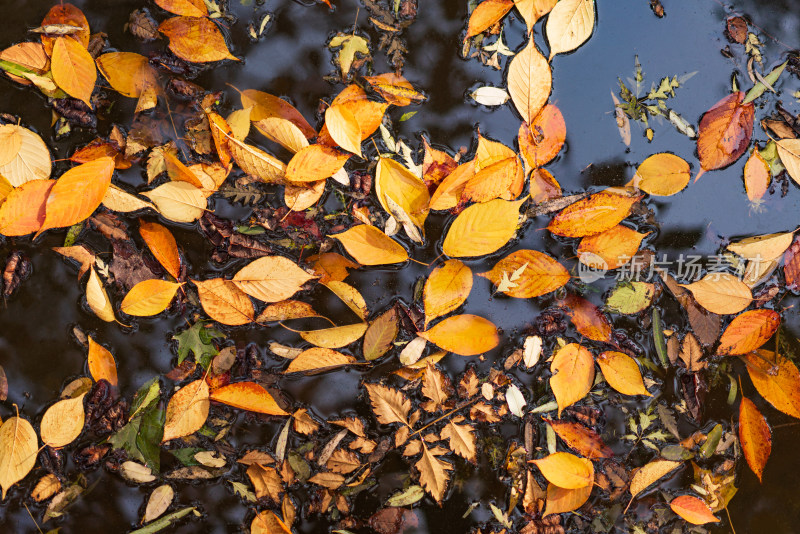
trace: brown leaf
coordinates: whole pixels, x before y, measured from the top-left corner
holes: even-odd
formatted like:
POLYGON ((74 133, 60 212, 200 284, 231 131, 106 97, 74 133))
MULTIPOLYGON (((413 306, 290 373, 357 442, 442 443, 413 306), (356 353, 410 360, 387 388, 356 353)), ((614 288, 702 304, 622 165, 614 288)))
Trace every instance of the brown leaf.
POLYGON ((587 458, 591 459, 610 458, 613 456, 613 451, 604 443, 599 435, 593 430, 578 423, 563 421, 555 421, 547 419, 545 421, 550 425, 558 437, 559 437, 571 448, 587 458))
POLYGON ((686 366, 686 369, 691 372, 697 372, 707 367, 707 363, 703 361, 700 361, 703 356, 703 351, 695 336, 691 333, 687 333, 682 342, 679 356, 686 366))
POLYGON ((415 467, 420 475, 420 483, 436 501, 440 503, 444 496, 450 476, 447 472, 453 469, 451 464, 438 458, 435 450, 430 449, 422 442, 422 457, 415 463, 415 467))
POLYGON ((370 400, 373 411, 381 424, 386 424, 399 423, 408 426, 408 415, 411 409, 411 403, 404 395, 397 390, 378 384, 365 384, 370 400))
POLYGON ((441 431, 441 439, 448 439, 450 448, 457 454, 463 458, 473 463, 476 463, 476 438, 474 434, 474 426, 467 424, 459 424, 451 419, 441 431))
POLYGON ((276 503, 280 503, 280 497, 284 490, 282 478, 275 468, 265 466, 260 463, 253 463, 249 465, 246 473, 253 485, 256 498, 260 499, 266 497, 276 503))
POLYGON ((612 326, 605 314, 596 306, 590 302, 585 298, 570 294, 564 299, 559 301, 559 305, 565 307, 569 316, 579 333, 594 341, 611 342, 612 326))

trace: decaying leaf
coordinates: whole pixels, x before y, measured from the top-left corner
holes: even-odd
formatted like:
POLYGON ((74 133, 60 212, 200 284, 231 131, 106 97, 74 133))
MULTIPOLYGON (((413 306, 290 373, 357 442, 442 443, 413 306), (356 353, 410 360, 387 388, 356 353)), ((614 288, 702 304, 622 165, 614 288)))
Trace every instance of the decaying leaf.
POLYGON ((701 118, 697 143, 697 147, 701 168, 706 171, 726 167, 743 155, 749 145, 752 136, 754 116, 754 103, 743 104, 744 93, 740 91, 726 96, 709 109, 701 118))

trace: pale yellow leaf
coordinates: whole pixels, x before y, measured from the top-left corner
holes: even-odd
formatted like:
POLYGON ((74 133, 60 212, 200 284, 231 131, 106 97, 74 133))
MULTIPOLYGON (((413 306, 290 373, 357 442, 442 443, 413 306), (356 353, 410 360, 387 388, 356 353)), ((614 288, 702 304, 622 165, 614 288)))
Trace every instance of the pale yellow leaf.
POLYGON ((367 330, 367 323, 356 323, 356 324, 309 331, 300 331, 300 337, 318 347, 327 348, 339 348, 344 347, 361 338, 367 330))
POLYGON ((665 460, 655 460, 645 465, 636 472, 631 479, 630 484, 630 492, 633 499, 649 486, 677 468, 683 464, 681 462, 665 460))
POLYGON ((316 347, 304 351, 291 361, 284 374, 300 372, 321 371, 326 371, 335 368, 355 363, 355 358, 330 349, 316 347))
POLYGON ((546 33, 550 50, 550 59, 557 54, 573 51, 585 42, 592 34, 595 22, 595 11, 594 0, 560 0, 553 8, 550 13, 546 25, 546 33))
POLYGON ((166 218, 175 222, 190 223, 200 218, 207 209, 207 200, 204 191, 186 182, 178 182, 170 181, 142 194, 150 199, 156 206, 159 212, 166 218))
POLYGON ((20 138, 20 145, 12 159, 0 167, 0 173, 13 187, 18 187, 24 183, 33 180, 44 180, 49 178, 51 174, 52 164, 49 150, 39 135, 27 129, 17 125, 1 125, 0 132, 6 132, 7 137, 13 132, 20 138))
POLYGON ((302 288, 303 284, 317 277, 309 274, 292 261, 282 256, 266 256, 257 259, 247 265, 235 274, 232 282, 247 294, 262 301, 269 303, 282 301, 289 298, 302 288))
POLYGON ((86 295, 87 303, 92 311, 102 320, 108 322, 115 322, 114 310, 106 291, 96 272, 92 266, 86 288, 86 295))
POLYGON ((507 82, 508 91, 515 106, 525 122, 532 124, 538 113, 546 104, 550 94, 552 85, 552 75, 550 67, 547 61, 538 50, 532 35, 523 50, 513 57, 509 64, 507 82))
POLYGON ((208 384, 203 378, 190 383, 177 391, 170 400, 167 407, 162 443, 174 439, 192 434, 201 428, 205 423, 210 407, 208 384))
POLYGON ((704 308, 713 313, 721 315, 739 313, 752 303, 752 294, 750 288, 738 278, 728 273, 715 273, 708 273, 702 280, 688 284, 679 284, 690 291, 697 302, 704 308))
POLYGON ((43 416, 40 425, 40 432, 43 443, 56 449, 72 443, 81 434, 85 420, 85 414, 83 400, 86 392, 75 398, 61 400, 49 407, 43 416))
POLYGON ((28 421, 18 416, 14 416, 7 419, 0 427, 0 486, 2 490, 2 501, 6 496, 9 488, 26 476, 34 466, 37 458, 38 440, 35 430, 28 421))
POLYGON ((325 125, 331 138, 342 148, 361 157, 361 143, 362 133, 359 125, 353 113, 343 105, 331 105, 325 112, 325 125))

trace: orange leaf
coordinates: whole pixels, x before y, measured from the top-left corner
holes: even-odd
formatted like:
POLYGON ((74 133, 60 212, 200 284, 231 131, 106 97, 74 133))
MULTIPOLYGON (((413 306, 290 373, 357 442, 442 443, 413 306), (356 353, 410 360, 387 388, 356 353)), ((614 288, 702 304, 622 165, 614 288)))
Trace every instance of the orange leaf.
POLYGON ((482 168, 466 183, 462 196, 462 201, 486 202, 496 198, 507 200, 512 200, 518 197, 524 188, 524 175, 522 165, 515 155, 509 158, 503 159, 482 168))
POLYGON ((644 234, 622 225, 617 225, 598 234, 582 238, 577 250, 579 261, 587 266, 597 269, 616 269, 628 263, 632 257, 637 253, 642 241, 649 234, 644 234))
POLYGON ((185 182, 190 184, 199 189, 203 189, 203 185, 196 175, 171 152, 164 152, 164 163, 170 180, 176 182, 185 182))
MULTIPOLYGON (((251 524, 251 534, 292 534, 290 528, 274 513, 270 511, 261 511, 256 515, 251 524)), ((322 0, 327 3, 328 3, 328 0, 322 0)))
POLYGON ((578 457, 572 454, 564 452, 557 452, 537 460, 531 460, 531 463, 535 464, 549 482, 565 489, 576 489, 591 486, 594 481, 594 471, 592 462, 587 459, 578 457))
POLYGON ((766 192, 771 180, 771 173, 769 165, 760 154, 756 148, 754 148, 744 167, 744 182, 747 195, 750 201, 755 201, 761 199, 766 192))
POLYGON ((234 282, 221 278, 216 278, 205 281, 191 280, 197 288, 203 310, 214 320, 225 325, 237 326, 251 323, 254 319, 254 308, 251 300, 234 282))
POLYGON ((91 97, 97 78, 96 68, 94 60, 84 45, 74 39, 64 36, 56 38, 51 59, 51 66, 53 79, 57 85, 69 95, 84 102, 91 108, 91 97))
POLYGON ((697 497, 687 495, 683 495, 675 498, 670 502, 670 506, 673 511, 688 522, 692 524, 699 525, 719 521, 705 502, 697 497))
POLYGON ((423 297, 426 326, 433 319, 447 314, 459 307, 465 302, 472 288, 473 278, 470 268, 457 259, 450 259, 435 269, 429 276, 424 286, 423 297))
POLYGON ((667 153, 658 153, 650 156, 639 165, 633 180, 634 186, 651 195, 660 196, 671 196, 684 189, 689 183, 691 174, 689 164, 681 158, 673 154, 667 153))
POLYGON ((792 291, 797 291, 800 287, 800 237, 797 237, 783 255, 784 265, 784 272, 786 288, 792 291))
POLYGON ((167 11, 176 15, 190 17, 206 17, 209 15, 208 10, 203 0, 155 0, 155 2, 158 6, 167 11))
POLYGON ((589 392, 594 381, 595 371, 592 355, 587 349, 577 343, 571 343, 559 350, 553 359, 551 365, 551 372, 550 385, 558 405, 558 417, 562 410, 580 400, 589 392))
POLYGON ((759 348, 769 340, 778 328, 781 321, 780 314, 773 310, 763 309, 746 311, 733 319, 721 336, 720 343, 717 353, 721 355, 739 355, 748 353, 759 348))
MULTIPOLYGON (((42 20, 41 26, 55 25, 62 24, 81 28, 68 38, 74 39, 81 43, 84 47, 88 47, 90 39, 90 26, 85 16, 81 10, 68 2, 53 6, 42 20)), ((44 49, 48 56, 52 56, 54 45, 57 38, 42 34, 42 42, 44 49)))
POLYGON ((568 271, 559 263, 547 254, 533 250, 516 250, 501 260, 490 271, 477 274, 488 279, 502 290, 506 295, 517 298, 533 298, 549 293, 565 285, 571 279, 568 271))
POLYGON ((325 124, 330 135, 337 145, 346 150, 361 157, 361 130, 354 114, 347 107, 340 105, 335 105, 327 108, 325 112, 325 124))
POLYGON ((295 124, 309 140, 310 139, 317 136, 317 132, 313 129, 299 111, 286 101, 276 96, 256 90, 246 90, 241 93, 242 108, 252 108, 251 113, 251 121, 256 124, 265 118, 274 117, 286 119, 295 124))
POLYGON ((435 210, 445 210, 454 208, 461 202, 461 198, 466 185, 474 175, 476 167, 474 159, 458 166, 443 179, 431 196, 430 203, 430 209, 435 210))
POLYGON ((364 78, 372 87, 375 91, 383 97, 390 104, 400 107, 422 102, 426 99, 425 95, 416 90, 411 83, 402 76, 390 72, 364 78))
POLYGON ((617 225, 628 215, 633 204, 640 200, 642 196, 627 196, 603 191, 578 201, 567 207, 554 217, 547 228, 554 234, 566 237, 582 237, 598 234, 617 225))
POLYGON ((319 144, 314 144, 303 148, 294 155, 287 165, 286 174, 286 180, 293 182, 313 182, 326 179, 341 169, 350 157, 349 154, 344 153, 335 148, 319 144))
POLYGON ((515 6, 522 16, 526 24, 528 33, 531 33, 536 22, 542 17, 549 13, 556 4, 558 0, 514 0, 515 6))
POLYGON ((579 333, 594 341, 611 342, 612 327, 610 322, 600 309, 583 297, 573 295, 569 295, 564 299, 559 301, 559 305, 567 308, 567 312, 579 333))
POLYGON ((491 321, 475 315, 465 314, 447 318, 428 330, 418 333, 419 336, 435 344, 446 351, 465 356, 470 356, 479 354, 489 351, 498 345, 499 339, 497 328, 491 321))
POLYGON ((104 157, 110 157, 114 159, 116 169, 121 170, 130 168, 132 166, 131 162, 125 159, 125 155, 115 143, 102 140, 101 138, 97 138, 82 148, 73 153, 69 158, 71 162, 82 164, 104 157))
POLYGON ((466 37, 469 38, 479 34, 492 26, 498 22, 514 7, 514 0, 483 0, 473 11, 470 15, 466 37))
POLYGON ((138 316, 151 316, 162 312, 168 307, 178 290, 183 284, 154 279, 150 279, 140 282, 131 288, 124 298, 120 306, 120 310, 129 315, 138 316))
POLYGON ((268 391, 261 386, 253 382, 237 382, 217 389, 211 393, 210 399, 231 406, 249 411, 271 415, 276 415, 281 416, 289 414, 280 408, 268 391))
POLYGON ((453 171, 457 166, 456 161, 446 152, 431 147, 427 139, 423 136, 424 151, 424 155, 422 167, 423 169, 423 178, 426 185, 431 186, 439 183, 453 171))
POLYGON ((223 35, 214 22, 207 18, 177 16, 163 21, 157 30, 169 38, 169 49, 179 57, 190 62, 198 63, 218 61, 226 59, 240 60, 230 53, 223 35))
POLYGON ((266 306, 256 320, 256 322, 260 323, 293 319, 315 317, 321 316, 314 310, 310 304, 304 302, 293 300, 285 300, 266 306))
POLYGON ((88 355, 88 365, 90 374, 95 381, 106 380, 113 386, 117 386, 118 382, 117 370, 114 358, 110 351, 96 342, 89 335, 88 340, 89 344, 88 355))
POLYGON ((550 172, 545 169, 534 169, 531 173, 529 179, 530 183, 529 188, 529 193, 533 202, 538 203, 553 199, 559 198, 563 195, 560 185, 550 172))
POLYGON ((139 98, 143 90, 150 87, 154 87, 157 81, 157 75, 155 70, 150 64, 148 58, 140 54, 127 52, 111 52, 99 56, 96 60, 97 66, 114 90, 129 98, 139 98))
POLYGON ((110 185, 115 166, 113 158, 103 157, 88 163, 82 164, 67 171, 56 181, 47 199, 45 219, 37 235, 48 229, 72 226, 88 218, 100 205, 110 185))
POLYGON ((361 224, 353 227, 344 232, 328 236, 338 239, 347 251, 362 265, 380 265, 398 263, 408 260, 408 254, 405 248, 378 229, 370 225, 361 224))
POLYGON ((752 471, 756 474, 760 482, 762 481, 763 471, 771 452, 772 439, 771 432, 766 420, 757 408, 755 404, 746 397, 742 397, 739 412, 739 438, 745 458, 752 471))
POLYGON ((232 136, 232 132, 231 128, 224 118, 214 112, 208 112, 207 117, 212 126, 210 129, 214 144, 221 163, 225 169, 230 170, 231 161, 233 157, 231 149, 228 140, 232 136))
POLYGON ((552 161, 560 151, 566 139, 566 127, 563 116, 558 107, 552 104, 548 104, 537 114, 530 125, 523 121, 519 129, 518 138, 521 155, 530 167, 536 169, 552 161))
POLYGON ((582 488, 574 489, 567 489, 558 487, 553 483, 548 484, 545 511, 544 509, 543 517, 554 514, 566 513, 576 510, 582 506, 589 498, 593 489, 591 485, 582 488))
POLYGON ((348 275, 348 269, 354 269, 361 266, 339 254, 332 252, 328 252, 315 256, 309 257, 308 261, 313 263, 312 268, 315 273, 320 276, 319 283, 324 284, 330 281, 343 281, 348 275))
POLYGON ((759 394, 777 409, 782 412, 800 420, 800 373, 792 361, 771 351, 760 349, 741 356, 747 362, 747 369, 751 379, 759 394))
POLYGON ((556 421, 544 419, 552 428, 556 435, 562 439, 568 446, 587 458, 591 459, 610 458, 613 456, 613 451, 605 444, 597 433, 589 428, 579 423, 563 421, 556 421))
POLYGON ((0 207, 0 234, 7 236, 23 236, 39 230, 45 220, 46 203, 51 190, 55 184, 56 180, 32 180, 25 183, 11 191, 0 207))
POLYGON ((723 98, 713 106, 702 116, 699 126, 697 145, 698 154, 701 166, 704 171, 717 169, 728 166, 744 154, 751 140, 754 118, 754 107, 753 103, 742 104, 745 94, 740 91, 723 98))
POLYGON ((176 279, 180 277, 180 258, 175 238, 167 228, 157 223, 149 222, 139 219, 139 232, 148 247, 155 257, 168 273, 176 279))
POLYGON ((652 396, 647 390, 644 385, 642 376, 638 365, 634 359, 624 353, 615 351, 605 351, 598 356, 597 360, 604 377, 610 386, 617 391, 625 395, 639 395, 652 396))

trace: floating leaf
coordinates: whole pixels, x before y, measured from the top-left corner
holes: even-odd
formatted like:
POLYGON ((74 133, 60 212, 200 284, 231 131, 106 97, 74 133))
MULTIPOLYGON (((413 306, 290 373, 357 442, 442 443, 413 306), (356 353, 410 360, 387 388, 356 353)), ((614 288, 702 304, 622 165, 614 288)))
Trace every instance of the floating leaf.
POLYGON ((359 291, 351 285, 338 281, 331 281, 325 285, 360 318, 365 321, 369 313, 365 300, 359 291))
POLYGON ((800 420, 800 373, 794 363, 790 360, 773 352, 760 349, 752 353, 748 353, 742 356, 747 364, 747 370, 754 385, 759 394, 777 409, 782 412, 800 420))
POLYGON ((472 288, 473 280, 472 271, 459 260, 450 259, 432 271, 425 284, 423 294, 423 298, 425 313, 425 322, 426 326, 433 319, 447 314, 459 307, 465 302, 472 288))
POLYGON ((749 200, 756 201, 763 197, 767 190, 772 178, 769 164, 764 159, 756 148, 754 148, 744 167, 744 182, 747 195, 749 200))
POLYGON ((611 337, 613 329, 611 323, 602 311, 596 306, 584 298, 574 295, 569 295, 558 303, 567 309, 567 314, 575 326, 579 333, 594 341, 607 342, 611 342, 611 337))
POLYGON ((591 459, 610 458, 613 456, 613 452, 602 440, 598 434, 589 428, 578 423, 563 421, 546 420, 558 437, 560 437, 568 446, 587 458, 591 459))
POLYGON ((90 335, 88 338, 89 347, 88 352, 88 365, 90 374, 95 381, 106 380, 113 386, 118 386, 118 380, 116 364, 113 355, 104 347, 95 341, 90 335))
POLYGON ((175 239, 171 232, 165 227, 160 224, 139 220, 139 230, 140 234, 150 250, 167 272, 176 279, 180 277, 180 259, 175 239))
POLYGON ((800 184, 800 139, 781 139, 776 142, 777 149, 780 159, 789 174, 796 183, 800 184))
POLYGON ((394 423, 399 423, 408 426, 408 415, 411 409, 411 403, 402 393, 395 389, 377 384, 368 384, 364 384, 369 396, 372 408, 379 422, 388 425, 394 423))
POLYGON ((174 439, 190 435, 197 431, 204 425, 208 415, 210 405, 209 398, 209 389, 206 380, 202 379, 191 382, 177 391, 168 402, 163 434, 162 443, 174 439))
POLYGON ((150 64, 148 58, 140 54, 128 52, 112 52, 103 54, 96 59, 98 68, 114 90, 127 97, 134 98, 139 98, 144 90, 154 87, 157 82, 157 74, 155 70, 150 64))
POLYGON ((387 212, 392 213, 389 203, 389 199, 393 200, 409 217, 415 226, 421 230, 423 229, 429 210, 430 197, 426 185, 416 176, 401 164, 389 158, 379 158, 375 181, 375 191, 381 204, 387 212))
POLYGON ((472 205, 461 212, 449 228, 443 244, 443 252, 447 255, 453 257, 466 257, 487 255, 501 248, 515 236, 519 215, 519 207, 526 200, 510 201, 496 199, 488 202, 472 205))
POLYGON ((368 327, 367 323, 356 323, 356 324, 309 331, 300 331, 300 337, 318 347, 329 348, 339 348, 344 347, 360 339, 365 333, 368 327))
POLYGON ((521 124, 518 135, 520 154, 530 167, 536 169, 550 162, 557 156, 564 144, 566 137, 566 125, 562 114, 558 107, 552 104, 547 104, 536 115, 530 125, 525 122, 521 124))
POLYGON ((453 469, 451 464, 439 459, 435 451, 429 448, 421 441, 422 454, 419 460, 415 463, 415 467, 420 475, 420 483, 437 502, 441 502, 444 496, 449 478, 448 471, 453 469))
POLYGON ((315 278, 292 261, 281 256, 264 256, 250 263, 234 275, 233 282, 243 291, 253 297, 268 303, 282 301, 289 298, 302 288, 303 284, 315 278))
POLYGON ((547 228, 554 234, 566 237, 581 237, 595 235, 610 229, 619 224, 629 214, 633 204, 640 200, 642 196, 629 196, 603 191, 573 203, 560 212, 550 223, 547 228))
POLYGON ((594 0, 561 0, 551 10, 546 23, 546 33, 550 50, 550 61, 557 54, 573 51, 583 44, 592 34, 595 22, 594 0))
POLYGON ((364 335, 363 348, 363 353, 364 357, 367 361, 371 361, 381 357, 392 348, 394 342, 399 332, 399 324, 396 309, 392 307, 373 321, 369 326, 364 335))
POLYGON ((266 306, 255 322, 262 323, 276 321, 283 321, 289 319, 293 319, 315 317, 319 317, 319 314, 313 309, 311 305, 300 301, 292 300, 287 300, 266 306))
POLYGON ((577 489, 592 485, 594 481, 594 469, 591 461, 587 459, 578 457, 572 454, 564 452, 557 452, 537 460, 531 460, 539 469, 544 477, 551 483, 559 487, 566 489, 577 489))
POLYGON ((476 463, 476 438, 474 432, 475 429, 469 424, 459 424, 450 420, 444 427, 441 432, 441 438, 449 440, 450 449, 457 454, 468 461, 476 463))
POLYGON ((548 483, 546 503, 543 517, 550 515, 575 511, 586 503, 590 496, 592 491, 592 485, 576 489, 567 489, 558 487, 554 484, 548 483))
POLYGON ((257 129, 269 139, 279 144, 291 152, 295 153, 309 145, 308 139, 300 128, 294 123, 287 119, 279 117, 268 117, 257 122, 256 125, 257 129))
POLYGON ((56 182, 55 180, 32 180, 12 190, 0 207, 0 234, 7 236, 23 236, 39 230, 44 222, 46 215, 46 203, 50 193, 56 182))
POLYGON ((622 284, 613 289, 606 301, 606 307, 613 312, 632 315, 640 312, 647 308, 652 302, 655 291, 655 286, 651 283, 636 281, 622 284))
POLYGON ((478 103, 487 106, 499 106, 505 104, 510 99, 510 95, 505 91, 507 90, 497 87, 483 86, 470 93, 470 97, 478 103))
POLYGON ((595 371, 592 355, 587 349, 577 343, 571 343, 559 350, 554 357, 551 366, 551 372, 550 385, 557 402, 559 418, 562 410, 580 400, 588 394, 594 381, 595 371))
POLYGON ((16 415, 5 420, 0 428, 0 486, 2 490, 2 501, 6 496, 9 488, 22 479, 31 471, 37 460, 38 438, 30 422, 16 415))
POLYGON ((176 56, 189 62, 200 63, 218 61, 226 59, 238 60, 228 49, 224 36, 214 22, 207 18, 179 16, 164 20, 157 29, 169 39, 169 48, 176 56))
POLYGON ((268 391, 258 384, 251 382, 236 382, 214 390, 210 395, 210 399, 233 407, 263 414, 283 416, 289 414, 280 408, 272 396, 268 391))
POLYGON ((690 166, 685 160, 671 153, 658 153, 650 156, 639 165, 633 180, 634 186, 650 195, 659 196, 671 196, 683 190, 689 183, 691 176, 690 166))
POLYGON ((766 420, 753 402, 746 397, 742 397, 739 412, 739 440, 746 460, 751 469, 762 483, 763 471, 771 452, 772 440, 771 431, 766 420))
POLYGON ((444 210, 456 207, 461 201, 461 197, 468 181, 473 177, 475 173, 476 165, 474 159, 462 164, 457 167, 444 178, 436 189, 431 197, 430 204, 430 209, 439 210, 444 210))
POLYGON ((724 273, 709 273, 701 280, 688 284, 681 284, 681 286, 689 290, 697 302, 704 308, 709 311, 720 315, 737 313, 745 309, 752 302, 752 295, 749 287, 736 277, 730 274, 724 273))
POLYGON ((643 239, 649 234, 644 234, 622 225, 617 225, 598 234, 582 238, 577 250, 579 261, 592 268, 599 269, 616 269, 628 263, 637 252, 643 239))
POLYGON ((754 107, 752 103, 742 104, 744 93, 740 91, 726 96, 709 109, 701 118, 697 143, 698 154, 701 166, 704 171, 713 170, 728 166, 742 156, 749 145, 752 135, 754 116, 754 107))
POLYGON ((182 284, 178 283, 155 279, 150 279, 137 283, 127 294, 124 298, 120 306, 120 310, 129 315, 138 316, 151 316, 160 313, 166 309, 172 301, 182 284))
POLYGON ((259 121, 271 117, 283 118, 290 121, 298 127, 308 139, 316 137, 317 133, 309 124, 299 111, 286 101, 276 96, 256 90, 246 90, 241 93, 242 108, 251 108, 251 120, 258 127, 259 121))
POLYGON ((85 392, 77 397, 58 401, 45 411, 40 424, 40 432, 43 443, 53 448, 60 448, 73 442, 82 432, 85 420, 84 401, 85 392))
POLYGON ((102 320, 108 322, 113 322, 116 320, 113 307, 110 301, 106 291, 96 272, 95 268, 92 266, 86 288, 86 295, 87 303, 92 311, 102 320))
POLYGON ((739 355, 748 353, 759 348, 768 341, 779 327, 781 320, 780 316, 775 310, 761 309, 747 311, 734 318, 722 334, 717 353, 723 355, 739 355))
POLYGON ((304 351, 291 361, 289 365, 284 372, 286 374, 290 373, 316 371, 325 371, 355 363, 357 361, 354 357, 329 349, 316 347, 304 351))
POLYGON ((404 262, 408 259, 408 253, 400 244, 393 240, 380 230, 370 225, 362 224, 353 227, 344 232, 330 236, 339 240, 347 251, 362 265, 380 265, 404 262))
POLYGON ((97 78, 95 62, 83 43, 69 37, 58 37, 55 41, 51 58, 51 67, 54 82, 67 94, 84 102, 91 108, 91 97, 97 78))
POLYGON ((496 347, 499 342, 497 328, 491 321, 475 315, 464 314, 447 318, 428 330, 417 334, 447 351, 464 356, 470 356, 484 353, 496 347))
POLYGON ((361 145, 362 133, 356 118, 350 110, 343 106, 339 105, 334 105, 327 108, 325 112, 325 124, 329 134, 332 138, 341 148, 361 157, 361 145))
POLYGON ((250 176, 266 183, 283 183, 287 172, 287 168, 285 164, 273 156, 256 147, 237 140, 234 138, 227 138, 227 147, 229 148, 233 158, 242 170, 250 176))
POLYGON ((682 465, 681 462, 665 460, 655 460, 645 465, 636 472, 631 479, 630 486, 630 492, 633 499, 645 489, 682 465))
POLYGON ((208 10, 203 0, 155 0, 156 5, 167 11, 176 15, 190 17, 207 17, 209 14, 208 10))
POLYGON ((746 259, 761 263, 765 263, 780 258, 792 243, 794 236, 794 232, 761 235, 747 238, 737 242, 729 244, 727 249, 741 256, 746 259))
POLYGON ((553 8, 558 0, 514 0, 515 6, 522 16, 526 24, 528 33, 532 33, 533 27, 540 18, 548 14, 553 8))
POLYGON ((529 124, 533 123, 537 115, 547 102, 551 91, 552 83, 552 74, 548 63, 538 50, 532 34, 527 45, 511 59, 508 69, 507 86, 513 103, 525 122, 529 124))
POLYGON ((462 201, 486 202, 496 198, 501 198, 505 200, 512 200, 518 197, 524 187, 524 175, 522 166, 516 154, 482 167, 466 184, 462 196, 462 201))
POLYGON ((687 495, 683 495, 675 498, 670 503, 671 510, 691 524, 700 525, 712 522, 719 522, 718 518, 714 516, 712 511, 704 501, 696 497, 687 495))
POLYGON ((0 173, 13 187, 18 187, 31 180, 47 180, 51 174, 52 164, 49 150, 39 135, 21 126, 5 124, 0 126, 0 136, 11 144, 15 138, 19 140, 19 148, 15 150, 9 148, 7 154, 13 153, 14 157, 0 166, 0 173))
POLYGON ((514 4, 513 0, 485 0, 477 5, 470 15, 466 37, 467 38, 473 37, 483 32, 498 22, 513 8, 514 4))
POLYGON ((234 326, 244 325, 253 322, 255 312, 252 302, 244 291, 239 288, 237 284, 232 281, 221 278, 216 278, 205 281, 192 281, 198 289, 198 293, 203 309, 210 318, 222 324, 234 326))
POLYGON ((253 520, 251 524, 251 534, 292 534, 291 530, 287 526, 281 519, 277 517, 275 513, 267 510, 259 512, 253 520))
POLYGON ((640 369, 635 360, 629 356, 623 353, 615 351, 606 351, 597 356, 597 361, 605 379, 612 388, 621 393, 627 395, 639 395, 652 396, 647 390, 644 385, 640 369))
POLYGON ((492 270, 478 275, 488 279, 498 286, 498 290, 509 296, 517 298, 533 298, 549 293, 565 285, 569 281, 570 276, 567 270, 553 258, 544 253, 533 250, 518 250, 510 254, 498 262, 492 270), (511 277, 514 273, 518 273, 510 287, 499 289, 505 277, 511 277))
POLYGON ((158 487, 150 494, 142 521, 142 523, 147 523, 161 516, 170 506, 174 498, 174 491, 170 485, 165 484, 158 487))
POLYGON ((207 208, 207 200, 203 190, 185 182, 178 182, 170 181, 142 194, 150 199, 156 206, 163 216, 175 222, 190 223, 195 221, 201 217, 207 208))
MULTIPOLYGON (((42 20, 41 27, 60 25, 75 27, 77 31, 71 35, 85 47, 88 47, 90 40, 90 29, 89 24, 85 16, 81 10, 68 2, 53 6, 42 20)), ((42 34, 42 41, 44 48, 48 55, 52 55, 54 43, 57 37, 52 37, 46 34, 42 34)))
POLYGON ((338 149, 319 144, 314 144, 303 148, 296 153, 289 162, 286 168, 286 179, 291 182, 314 182, 327 179, 343 168, 350 156, 338 149))

